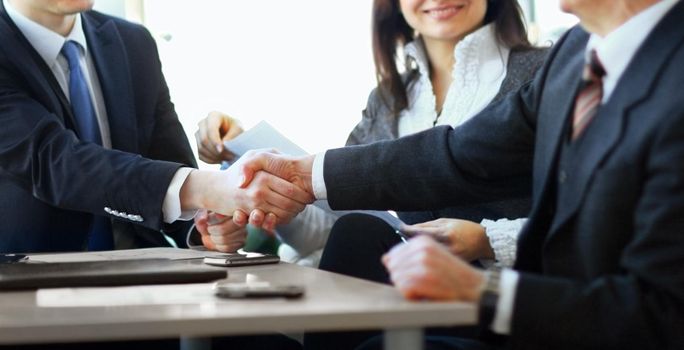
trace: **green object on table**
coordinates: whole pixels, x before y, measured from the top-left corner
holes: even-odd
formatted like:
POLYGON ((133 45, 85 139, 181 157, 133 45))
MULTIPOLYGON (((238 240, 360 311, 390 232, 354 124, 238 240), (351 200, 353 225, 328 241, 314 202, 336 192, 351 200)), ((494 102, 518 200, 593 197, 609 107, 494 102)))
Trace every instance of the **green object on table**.
POLYGON ((243 250, 251 252, 258 252, 264 254, 272 254, 277 255, 278 249, 280 242, 274 235, 269 234, 263 230, 248 224, 247 229, 247 236, 245 244, 243 250))

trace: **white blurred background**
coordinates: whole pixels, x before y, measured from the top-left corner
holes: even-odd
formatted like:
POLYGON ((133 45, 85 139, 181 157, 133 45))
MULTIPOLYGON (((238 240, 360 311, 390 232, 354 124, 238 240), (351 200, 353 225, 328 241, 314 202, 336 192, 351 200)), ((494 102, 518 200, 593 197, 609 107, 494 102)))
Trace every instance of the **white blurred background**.
MULTIPOLYGON (((157 41, 165 75, 179 116, 193 147, 195 143, 194 134, 199 120, 212 110, 221 110, 241 120, 246 129, 265 119, 304 149, 312 153, 343 145, 348 134, 360 119, 368 94, 375 85, 370 36, 371 0, 336 1, 324 0, 273 0, 251 1, 217 0, 96 0, 96 9, 144 24, 153 34, 157 41)), ((557 0, 520 0, 528 19, 531 38, 541 44, 555 40, 563 31, 577 22, 574 17, 560 12, 557 0)), ((201 168, 215 167, 200 163, 201 168)))

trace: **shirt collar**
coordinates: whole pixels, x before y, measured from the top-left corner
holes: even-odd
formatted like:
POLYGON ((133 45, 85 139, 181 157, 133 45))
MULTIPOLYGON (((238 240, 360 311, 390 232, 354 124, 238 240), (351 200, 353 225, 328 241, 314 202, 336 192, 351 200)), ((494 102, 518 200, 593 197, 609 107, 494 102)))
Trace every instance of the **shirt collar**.
MULTIPOLYGON (((488 24, 465 36, 462 40, 458 42, 454 49, 454 56, 456 57, 459 53, 469 51, 475 46, 490 43, 495 47, 497 42, 494 29, 494 24, 488 24)), ((418 35, 415 39, 404 46, 405 55, 409 58, 415 61, 419 71, 422 76, 429 77, 429 61, 422 37, 418 35)))
MULTIPOLYGON (((667 13, 679 0, 662 0, 643 11, 630 19, 618 28, 606 36, 602 37, 596 34, 592 34, 588 43, 585 54, 587 62, 589 61, 590 52, 595 49, 598 57, 606 71, 606 75, 604 79, 604 85, 606 84, 614 86, 619 78, 623 74, 632 58, 654 28, 667 13)), ((604 91, 608 90, 612 91, 612 87, 608 89, 604 86, 604 91)))
POLYGON ((72 40, 78 43, 84 48, 84 52, 87 52, 87 42, 83 31, 81 15, 77 16, 73 27, 70 33, 65 37, 31 20, 12 7, 8 0, 3 0, 3 4, 9 17, 15 24, 33 47, 47 64, 51 68, 56 62, 64 43, 68 40, 72 40))

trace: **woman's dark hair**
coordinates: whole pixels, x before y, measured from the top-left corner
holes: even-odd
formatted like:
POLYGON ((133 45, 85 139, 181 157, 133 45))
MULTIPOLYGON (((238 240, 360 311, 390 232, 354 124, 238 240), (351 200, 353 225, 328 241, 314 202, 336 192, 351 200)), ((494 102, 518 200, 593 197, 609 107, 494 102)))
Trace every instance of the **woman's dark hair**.
MULTIPOLYGON (((381 98, 395 115, 408 106, 408 101, 405 83, 402 79, 397 66, 397 48, 411 42, 415 36, 415 31, 408 25, 400 11, 399 0, 374 0, 372 22, 372 40, 374 59, 376 70, 376 77, 381 98)), ((521 8, 516 0, 487 0, 487 9, 484 20, 484 24, 494 22, 496 30, 496 37, 501 44, 516 50, 529 48, 533 45, 529 42, 521 8)), ((406 71, 411 71, 410 62, 406 62, 406 71)))

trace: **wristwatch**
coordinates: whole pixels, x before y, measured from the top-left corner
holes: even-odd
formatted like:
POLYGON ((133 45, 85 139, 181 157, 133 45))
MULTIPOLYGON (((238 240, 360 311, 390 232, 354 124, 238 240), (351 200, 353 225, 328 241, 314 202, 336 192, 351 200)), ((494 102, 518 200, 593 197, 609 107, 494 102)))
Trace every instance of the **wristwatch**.
POLYGON ((498 268, 494 270, 485 271, 485 280, 480 297, 478 313, 479 324, 488 329, 490 328, 494 319, 500 292, 500 276, 501 272, 498 268))

